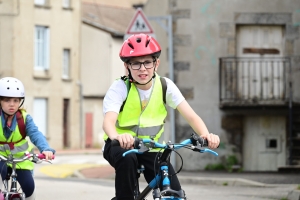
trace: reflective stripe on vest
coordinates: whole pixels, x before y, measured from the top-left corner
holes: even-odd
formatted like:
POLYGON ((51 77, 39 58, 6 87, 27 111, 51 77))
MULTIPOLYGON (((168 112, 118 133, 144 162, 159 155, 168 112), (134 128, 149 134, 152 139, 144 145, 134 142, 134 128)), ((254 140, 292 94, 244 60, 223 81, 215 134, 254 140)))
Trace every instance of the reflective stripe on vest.
POLYGON ((161 125, 150 127, 139 127, 138 125, 126 127, 121 127, 117 120, 116 127, 116 128, 123 132, 128 132, 129 129, 131 132, 138 133, 139 136, 148 136, 152 138, 152 137, 156 136, 159 131, 163 128, 163 125, 161 125))
MULTIPOLYGON (((163 95, 160 78, 157 75, 153 82, 154 86, 151 92, 149 100, 144 110, 142 110, 141 99, 140 101, 139 93, 134 83, 132 83, 130 91, 128 92, 127 99, 122 112, 119 113, 117 122, 116 123, 116 130, 119 134, 128 133, 134 136, 138 136, 140 138, 151 138, 158 141, 164 131, 164 127, 165 119, 167 115, 167 111, 165 105, 163 101, 163 95)), ((104 137, 105 141, 108 137, 105 133, 104 137)))
MULTIPOLYGON (((20 142, 14 144, 14 148, 11 150, 8 144, 0 144, 0 155, 6 156, 10 154, 11 154, 16 158, 20 158, 24 157, 24 152, 29 152, 29 153, 33 152, 33 147, 26 139, 20 140, 22 139, 22 135, 19 130, 18 124, 17 124, 15 129, 12 133, 10 137, 7 139, 4 135, 2 124, 1 122, 0 125, 0 141, 3 142, 11 142, 13 143, 18 141, 21 140, 20 142)), ((32 170, 34 167, 34 163, 30 162, 32 161, 27 160, 17 164, 16 167, 18 169, 25 169, 32 170)), ((26 124, 26 119, 27 113, 23 110, 21 110, 24 121, 24 124, 26 124)), ((10 163, 9 166, 11 166, 10 163)))
POLYGON ((8 144, 1 145, 0 147, 0 151, 7 151, 12 152, 10 153, 14 155, 18 153, 27 151, 27 150, 29 147, 29 145, 27 141, 25 143, 20 146, 16 146, 15 144, 14 149, 11 150, 8 144))

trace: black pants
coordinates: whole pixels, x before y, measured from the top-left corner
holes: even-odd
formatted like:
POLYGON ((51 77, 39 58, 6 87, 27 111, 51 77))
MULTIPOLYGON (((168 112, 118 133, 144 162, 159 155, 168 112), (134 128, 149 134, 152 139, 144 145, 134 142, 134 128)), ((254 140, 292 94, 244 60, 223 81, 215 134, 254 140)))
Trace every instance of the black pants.
MULTIPOLYGON (((154 163, 157 153, 153 152, 153 153, 146 152, 142 154, 134 154, 136 153, 129 154, 124 157, 121 155, 127 150, 122 148, 118 146, 111 146, 111 141, 108 139, 106 142, 103 155, 105 159, 109 162, 111 166, 115 168, 116 173, 115 180, 115 184, 116 194, 117 200, 134 200, 134 186, 137 179, 137 171, 138 165, 144 165, 145 168, 144 173, 145 178, 148 183, 154 179, 155 175, 158 171, 159 167, 157 163, 155 163, 155 171, 154 168, 154 163)), ((171 188, 175 190, 180 190, 181 188, 179 181, 176 175, 171 177, 171 188)), ((173 167, 172 167, 170 163, 169 168, 169 175, 175 174, 173 167)))

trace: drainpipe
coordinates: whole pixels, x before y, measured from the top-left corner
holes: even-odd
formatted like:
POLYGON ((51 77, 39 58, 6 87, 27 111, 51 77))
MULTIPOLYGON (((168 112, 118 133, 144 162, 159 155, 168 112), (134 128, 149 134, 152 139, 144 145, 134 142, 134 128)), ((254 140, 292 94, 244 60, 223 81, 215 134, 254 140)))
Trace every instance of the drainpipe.
POLYGON ((293 144, 292 135, 293 137, 292 130, 293 132, 292 127, 293 115, 292 117, 293 109, 292 105, 293 103, 293 99, 292 82, 292 78, 291 63, 289 58, 289 141, 290 145, 289 146, 289 165, 292 165, 292 152, 293 144))

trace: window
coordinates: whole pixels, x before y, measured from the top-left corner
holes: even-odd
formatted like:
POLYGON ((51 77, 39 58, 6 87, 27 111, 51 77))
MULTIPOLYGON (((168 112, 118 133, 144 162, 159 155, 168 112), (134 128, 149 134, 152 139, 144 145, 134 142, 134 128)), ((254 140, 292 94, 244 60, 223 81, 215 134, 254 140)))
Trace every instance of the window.
POLYGON ((35 69, 38 70, 48 70, 49 68, 49 28, 44 26, 36 26, 35 29, 35 69))
POLYGON ((62 4, 63 8, 70 8, 71 6, 71 0, 62 0, 62 4))
POLYGON ((34 100, 34 104, 33 113, 34 121, 38 128, 43 134, 45 137, 47 134, 47 112, 48 114, 47 105, 47 99, 45 98, 35 98, 34 100))
POLYGON ((66 79, 70 78, 70 49, 63 49, 63 54, 62 69, 62 78, 66 79))
POLYGON ((266 148, 269 149, 276 149, 277 147, 277 139, 266 139, 266 148))
POLYGON ((46 0, 34 0, 35 5, 45 5, 46 4, 46 0))

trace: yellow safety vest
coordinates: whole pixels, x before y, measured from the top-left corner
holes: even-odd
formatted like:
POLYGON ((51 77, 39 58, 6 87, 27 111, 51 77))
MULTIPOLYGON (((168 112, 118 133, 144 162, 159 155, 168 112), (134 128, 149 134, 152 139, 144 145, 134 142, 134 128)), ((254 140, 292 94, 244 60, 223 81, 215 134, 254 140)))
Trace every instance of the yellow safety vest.
MULTIPOLYGON (((14 158, 20 158, 24 157, 24 153, 27 152, 32 153, 33 151, 33 145, 30 143, 25 139, 22 140, 22 135, 20 131, 19 132, 18 122, 15 129, 12 133, 10 137, 7 139, 4 135, 2 124, 1 122, 0 124, 0 141, 3 142, 14 143, 14 149, 10 149, 9 145, 7 144, 0 144, 0 155, 5 156, 12 154, 14 158), (19 142, 17 143, 14 142, 19 142)), ((33 170, 34 168, 34 163, 28 160, 16 164, 16 168, 18 169, 22 169, 33 170)), ((24 124, 26 124, 26 119, 27 113, 23 110, 21 110, 24 121, 24 124)), ((11 166, 10 163, 9 166, 11 166)))
MULTIPOLYGON (((153 140, 162 142, 161 137, 164 131, 164 127, 165 119, 167 115, 167 110, 165 105, 163 101, 163 93, 161 83, 159 76, 154 79, 153 78, 154 84, 149 100, 143 111, 140 97, 137 89, 135 84, 131 83, 131 86, 127 96, 127 99, 123 109, 119 114, 116 124, 116 131, 120 134, 128 133, 135 137, 142 138, 152 138, 153 140)), ((107 134, 104 134, 104 141, 108 138, 107 134)))

